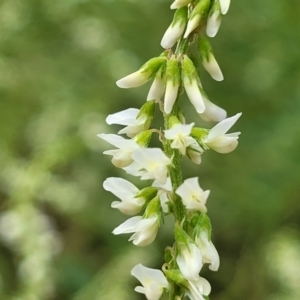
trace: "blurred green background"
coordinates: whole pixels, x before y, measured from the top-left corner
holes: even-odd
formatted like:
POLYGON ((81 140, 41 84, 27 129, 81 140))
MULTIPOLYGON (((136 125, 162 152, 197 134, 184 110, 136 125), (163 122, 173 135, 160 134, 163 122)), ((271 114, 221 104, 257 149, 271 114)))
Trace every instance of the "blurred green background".
MULTIPOLYGON (((0 0, 0 273, 0 300, 78 300, 145 299, 132 290, 137 282, 130 274, 131 268, 138 263, 158 269, 163 262, 162 255, 165 246, 172 244, 172 220, 167 220, 167 226, 162 228, 155 243, 146 248, 138 248, 127 242, 128 236, 114 236, 110 232, 127 218, 109 207, 115 197, 102 189, 102 182, 109 176, 125 177, 141 187, 146 184, 126 176, 124 172, 112 167, 109 157, 102 155, 103 150, 111 148, 95 136, 98 132, 115 133, 118 127, 108 127, 104 121, 108 114, 130 107, 139 107, 144 103, 149 84, 138 89, 124 90, 116 88, 115 81, 139 68, 145 61, 161 52, 160 41, 174 14, 168 9, 172 1, 162 0, 0 0)), ((239 147, 232 154, 204 153, 202 165, 196 166, 184 159, 184 176, 199 176, 202 188, 211 190, 208 207, 213 226, 213 239, 222 260, 219 272, 208 272, 205 267, 202 273, 212 284, 211 300, 300 300, 300 158, 300 73, 299 0, 280 1, 268 0, 234 0, 217 36, 211 40, 217 58, 225 76, 225 82, 215 83, 203 70, 201 77, 206 91, 213 102, 225 108, 230 116, 240 111, 244 114, 233 129, 242 132, 239 147)), ((183 97, 182 104, 188 121, 203 124, 183 97)))

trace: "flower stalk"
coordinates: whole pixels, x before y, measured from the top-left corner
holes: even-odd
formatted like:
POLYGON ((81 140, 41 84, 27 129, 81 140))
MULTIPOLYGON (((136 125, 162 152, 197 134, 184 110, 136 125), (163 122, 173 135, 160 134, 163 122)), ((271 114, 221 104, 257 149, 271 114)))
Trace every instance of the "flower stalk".
POLYGON ((161 270, 150 269, 139 264, 132 269, 132 274, 142 283, 134 290, 144 294, 148 300, 159 300, 164 292, 169 294, 169 300, 179 300, 186 296, 192 300, 206 300, 211 290, 209 282, 200 275, 203 265, 207 263, 212 271, 217 271, 220 263, 219 255, 211 240, 211 225, 206 204, 211 190, 201 188, 198 176, 184 179, 182 175, 182 164, 185 155, 193 163, 200 165, 202 154, 211 149, 220 153, 231 153, 238 145, 239 132, 227 133, 239 118, 241 113, 226 119, 227 112, 210 101, 201 83, 199 70, 194 61, 192 44, 197 41, 197 53, 205 70, 217 81, 223 80, 223 74, 214 56, 211 44, 205 36, 213 37, 219 31, 222 15, 227 14, 231 0, 175 0, 171 5, 171 9, 176 9, 173 21, 163 36, 161 46, 166 49, 162 54, 149 60, 137 71, 117 81, 119 88, 129 88, 138 87, 153 79, 145 104, 141 103, 141 109, 131 108, 109 115, 106 120, 108 124, 117 124, 126 126, 117 133, 127 135, 128 139, 114 134, 99 134, 99 137, 116 147, 116 149, 105 151, 104 154, 112 155, 112 163, 123 170, 128 174, 147 181, 148 187, 137 187, 125 179, 112 177, 105 180, 104 188, 122 201, 113 201, 112 207, 127 215, 133 216, 114 229, 113 234, 121 234, 134 233, 129 239, 135 246, 146 246, 154 241, 165 215, 172 214, 174 218, 174 246, 165 248, 165 263, 161 270), (188 123, 179 104, 179 100, 184 91, 200 117, 206 122, 219 122, 210 129, 196 126, 197 120, 188 123), (163 115, 163 129, 151 128, 156 104, 163 115), (157 132, 162 146, 154 149, 151 145, 151 140, 157 132), (149 180, 153 181, 149 187, 149 180))

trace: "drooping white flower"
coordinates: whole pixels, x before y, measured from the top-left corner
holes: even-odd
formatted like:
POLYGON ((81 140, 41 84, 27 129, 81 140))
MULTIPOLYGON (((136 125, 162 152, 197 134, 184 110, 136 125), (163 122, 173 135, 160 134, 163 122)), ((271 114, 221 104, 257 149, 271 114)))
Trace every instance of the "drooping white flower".
POLYGON ((135 136, 137 134, 144 130, 145 123, 147 119, 146 116, 140 116, 138 119, 137 117, 140 111, 139 109, 134 108, 130 108, 113 114, 108 115, 106 119, 107 124, 112 125, 110 124, 114 124, 125 125, 126 127, 122 129, 117 133, 120 134, 127 134, 127 136, 131 138, 135 136))
POLYGON ((139 198, 135 198, 139 191, 137 187, 125 179, 113 177, 109 177, 104 181, 103 186, 106 191, 110 191, 112 193, 122 201, 116 201, 112 202, 111 207, 118 209, 123 213, 127 215, 134 215, 140 212, 142 207, 145 203, 145 199, 140 197, 139 198))
POLYGON ((129 166, 133 161, 132 156, 133 151, 139 148, 139 146, 134 140, 130 139, 124 139, 123 137, 113 134, 98 134, 97 136, 101 138, 119 149, 109 150, 103 152, 104 154, 111 155, 113 156, 112 161, 112 162, 116 167, 121 168, 129 166))
POLYGON ((186 208, 192 210, 197 210, 202 212, 206 212, 208 210, 207 209, 205 205, 210 192, 209 190, 203 191, 199 185, 197 176, 193 178, 190 178, 185 180, 178 188, 176 192, 182 199, 182 201, 186 208))
POLYGON ((183 84, 188 97, 194 107, 199 114, 204 112, 205 110, 205 106, 201 92, 198 83, 199 82, 197 72, 195 67, 193 63, 190 58, 186 55, 184 55, 182 61, 182 72, 183 84))
POLYGON ((211 122, 219 122, 225 119, 227 115, 227 113, 224 109, 209 101, 203 90, 202 92, 202 98, 205 106, 205 110, 204 112, 199 114, 199 115, 204 121, 211 122))
POLYGON ((122 78, 116 82, 117 86, 121 88, 129 88, 138 87, 144 84, 148 81, 156 74, 160 67, 165 61, 165 57, 160 56, 162 57, 157 57, 153 58, 148 61, 137 71, 133 73, 122 78))
POLYGON ((144 294, 148 300, 159 300, 163 293, 164 289, 168 288, 168 282, 162 271, 155 269, 148 268, 140 264, 138 264, 132 269, 131 274, 139 280, 143 286, 137 286, 134 291, 144 294))
POLYGON ((192 0, 175 0, 172 4, 170 8, 173 9, 177 9, 181 7, 185 6, 192 2, 192 0))
POLYGON ((167 165, 171 164, 171 159, 167 157, 163 151, 159 148, 139 148, 132 153, 132 158, 135 162, 135 166, 132 170, 132 175, 137 174, 134 176, 141 176, 141 180, 155 179, 162 184, 166 183, 168 171, 167 165))
POLYGON ((185 124, 178 124, 174 125, 171 129, 165 130, 165 138, 169 140, 173 140, 171 144, 172 149, 178 149, 183 156, 184 154, 185 156, 187 147, 188 147, 196 142, 195 139, 190 136, 192 128, 194 125, 194 123, 192 123, 187 125, 185 124))
POLYGON ((180 249, 180 254, 176 257, 176 261, 179 267, 180 271, 185 279, 190 280, 197 280, 199 276, 199 273, 203 265, 202 262, 202 256, 200 250, 195 244, 189 242, 188 246, 182 246, 180 249))
POLYGON ((170 177, 168 177, 165 184, 160 184, 156 179, 152 184, 152 186, 155 187, 159 188, 158 195, 159 196, 162 209, 165 213, 167 213, 169 212, 169 208, 167 203, 169 202, 168 196, 168 192, 171 192, 172 190, 172 186, 170 177))
POLYGON ((211 287, 208 281, 204 278, 199 276, 197 280, 189 281, 188 280, 187 289, 188 289, 185 294, 187 296, 191 299, 189 300, 204 300, 206 299, 202 296, 207 296, 209 295, 211 291, 211 287))
POLYGON ((209 131, 208 135, 203 138, 203 142, 210 148, 217 152, 222 153, 227 153, 231 152, 237 147, 238 143, 238 137, 240 133, 241 132, 230 133, 232 134, 226 134, 226 133, 235 123, 241 115, 243 113, 239 113, 234 116, 226 119, 222 121, 215 126, 209 131))
POLYGON ((200 250, 202 255, 202 262, 210 264, 209 267, 211 270, 216 271, 219 269, 220 261, 220 259, 217 251, 211 240, 208 239, 208 235, 206 230, 202 230, 199 235, 196 236, 195 241, 195 242, 197 246, 200 250))
POLYGON ((198 165, 201 163, 201 155, 204 151, 196 141, 187 148, 186 156, 187 155, 190 160, 194 163, 198 165))
POLYGON ((159 225, 159 220, 157 215, 153 215, 148 218, 144 218, 141 216, 137 216, 130 218, 113 230, 113 233, 116 235, 130 233, 134 233, 129 239, 129 241, 133 241, 133 244, 139 246, 146 246, 152 243, 155 239, 158 231, 159 225))
POLYGON ((224 15, 228 12, 231 1, 232 0, 219 0, 222 14, 224 15))
POLYGON ((209 13, 207 20, 206 32, 209 37, 215 37, 220 27, 222 21, 222 17, 220 5, 219 1, 215 1, 209 13))
POLYGON ((176 10, 173 20, 171 24, 168 28, 163 37, 161 42, 161 46, 166 49, 172 48, 173 46, 176 42, 182 35, 186 26, 187 20, 187 8, 183 7, 176 10))

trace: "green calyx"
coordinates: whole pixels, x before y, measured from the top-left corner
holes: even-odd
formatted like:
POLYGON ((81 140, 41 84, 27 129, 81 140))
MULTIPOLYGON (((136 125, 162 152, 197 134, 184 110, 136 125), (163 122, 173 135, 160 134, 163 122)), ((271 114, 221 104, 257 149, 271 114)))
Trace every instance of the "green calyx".
POLYGON ((143 198, 148 202, 154 198, 157 194, 158 189, 154 187, 147 187, 143 189, 138 192, 135 196, 135 198, 143 198))
POLYGON ((162 56, 161 56, 150 59, 139 69, 143 72, 141 73, 149 73, 149 78, 152 78, 158 71, 162 65, 162 64, 166 62, 166 57, 162 56))
POLYGON ((198 50, 201 60, 202 61, 207 60, 205 61, 209 61, 210 55, 213 54, 212 46, 211 45, 207 39, 203 36, 199 36, 198 41, 198 50))
POLYGON ((175 225, 174 234, 176 243, 179 245, 179 249, 183 246, 188 247, 189 244, 194 243, 192 239, 189 236, 183 229, 180 225, 176 224, 175 225))
POLYGON ((182 275, 179 269, 171 269, 169 270, 165 268, 163 268, 163 271, 167 278, 178 285, 182 285, 184 286, 188 284, 188 282, 182 275))
POLYGON ((148 204, 146 210, 144 214, 144 218, 148 218, 152 216, 152 215, 156 215, 160 217, 158 218, 161 219, 161 209, 160 200, 158 196, 157 196, 151 200, 148 204))
POLYGON ((184 55, 182 61, 181 60, 182 68, 182 80, 184 80, 189 79, 191 83, 192 81, 193 80, 197 80, 198 76, 197 71, 193 62, 187 55, 184 55))
POLYGON ((180 85, 180 71, 177 59, 176 58, 173 54, 169 60, 167 60, 166 69, 166 81, 172 81, 174 86, 179 85, 180 85))
POLYGON ((208 235, 208 239, 211 240, 211 235, 212 229, 210 219, 207 215, 206 213, 201 213, 199 216, 199 214, 194 216, 192 220, 192 222, 194 225, 193 237, 199 236, 202 231, 206 231, 208 235))
POLYGON ((177 117, 175 116, 170 116, 168 120, 168 128, 171 128, 176 125, 181 124, 181 123, 177 117))
POLYGON ((209 12, 210 17, 212 15, 216 12, 218 12, 220 15, 219 17, 221 18, 222 15, 221 14, 221 9, 219 0, 214 0, 214 2, 209 12))
POLYGON ((179 26, 182 27, 186 25, 188 20, 188 8, 186 7, 182 7, 178 9, 177 9, 174 15, 174 17, 171 25, 172 25, 173 28, 175 25, 175 24, 179 23, 179 26))
POLYGON ((155 101, 153 100, 149 100, 151 101, 148 101, 141 107, 139 112, 136 118, 136 119, 143 118, 145 117, 146 119, 145 126, 144 124, 144 129, 148 129, 151 125, 154 117, 155 111, 155 101))
POLYGON ((153 130, 144 130, 134 137, 134 140, 139 146, 144 147, 148 147, 149 144, 151 140, 153 132, 151 131, 153 130))
POLYGON ((200 19, 201 19, 205 18, 208 14, 211 2, 210 0, 200 0, 195 7, 191 14, 190 19, 193 19, 195 16, 200 15, 200 19))

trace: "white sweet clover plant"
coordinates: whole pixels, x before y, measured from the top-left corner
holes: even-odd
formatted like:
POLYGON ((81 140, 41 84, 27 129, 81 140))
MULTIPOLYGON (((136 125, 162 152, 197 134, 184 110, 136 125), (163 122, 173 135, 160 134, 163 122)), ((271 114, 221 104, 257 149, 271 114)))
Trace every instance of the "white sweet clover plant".
POLYGON ((134 289, 139 293, 143 293, 148 300, 158 300, 167 292, 170 300, 188 298, 192 300, 208 299, 211 289, 209 282, 200 275, 203 265, 208 263, 210 270, 218 271, 220 262, 218 253, 211 240, 211 224, 207 212, 206 204, 210 191, 201 189, 198 177, 182 179, 181 164, 183 156, 187 156, 192 162, 199 165, 204 152, 210 149, 220 153, 228 153, 237 148, 239 132, 227 133, 241 115, 240 113, 228 118, 225 110, 212 103, 204 91, 192 51, 192 46, 196 48, 204 69, 217 81, 223 80, 223 75, 214 55, 211 45, 205 36, 214 37, 218 32, 223 15, 227 13, 231 0, 175 0, 171 5, 171 9, 176 9, 173 21, 162 38, 161 45, 165 50, 162 54, 149 60, 137 71, 117 81, 118 88, 131 88, 140 86, 151 80, 153 81, 145 102, 140 109, 131 108, 109 115, 106 120, 108 124, 117 124, 125 126, 117 134, 99 134, 100 137, 116 148, 103 153, 112 156, 112 163, 117 167, 123 169, 129 174, 150 182, 148 187, 140 189, 125 179, 112 177, 108 178, 104 181, 104 189, 114 194, 119 200, 112 203, 112 207, 131 217, 113 230, 113 234, 132 234, 129 239, 135 246, 146 246, 154 241, 165 215, 172 214, 175 220, 174 245, 165 249, 165 262, 161 270, 151 269, 139 264, 132 269, 132 274, 143 284, 134 289), (186 124, 184 115, 179 105, 179 97, 184 91, 200 117, 206 122, 218 122, 210 129, 196 127, 196 121, 186 124), (157 104, 164 118, 164 130, 151 128, 157 104), (161 144, 161 148, 154 148, 150 146, 151 137, 156 134, 161 144), (121 134, 128 135, 124 138, 121 134))

